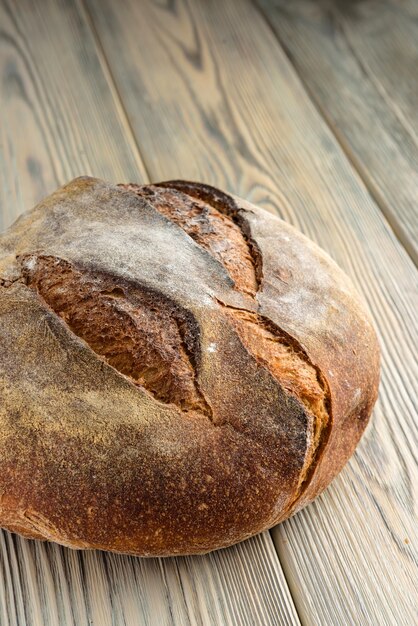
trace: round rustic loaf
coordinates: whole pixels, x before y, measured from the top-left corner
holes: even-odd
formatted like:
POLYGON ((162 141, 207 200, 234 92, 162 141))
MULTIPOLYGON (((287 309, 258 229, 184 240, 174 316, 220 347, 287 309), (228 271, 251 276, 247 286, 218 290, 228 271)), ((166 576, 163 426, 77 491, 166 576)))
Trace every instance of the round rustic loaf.
POLYGON ((145 556, 201 553, 232 544, 279 523, 309 502, 326 487, 350 457, 365 427, 377 395, 380 353, 372 325, 348 278, 322 250, 288 224, 249 203, 202 184, 174 180, 153 185, 113 185, 85 176, 68 183, 19 219, 0 238, 0 526, 31 538, 51 540, 75 548, 97 548, 145 556))

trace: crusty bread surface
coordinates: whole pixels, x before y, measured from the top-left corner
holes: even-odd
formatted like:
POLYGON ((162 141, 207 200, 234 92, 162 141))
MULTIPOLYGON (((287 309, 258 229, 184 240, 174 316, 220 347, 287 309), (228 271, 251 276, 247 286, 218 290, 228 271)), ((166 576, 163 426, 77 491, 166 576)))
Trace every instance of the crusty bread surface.
POLYGON ((146 556, 202 553, 234 543, 270 527, 299 510, 323 490, 351 456, 365 428, 377 395, 379 376, 379 347, 369 316, 347 277, 321 249, 285 222, 243 200, 202 184, 176 180, 150 185, 114 185, 83 176, 62 187, 21 217, 0 238, 0 526, 28 537, 51 540, 75 548, 96 548, 146 556))

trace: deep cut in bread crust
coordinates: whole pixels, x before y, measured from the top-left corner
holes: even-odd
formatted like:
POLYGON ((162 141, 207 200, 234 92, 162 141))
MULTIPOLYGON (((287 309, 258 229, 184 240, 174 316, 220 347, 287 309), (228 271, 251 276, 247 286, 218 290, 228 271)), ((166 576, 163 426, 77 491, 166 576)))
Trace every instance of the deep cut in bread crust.
POLYGON ((379 376, 379 349, 370 318, 347 277, 321 249, 285 222, 245 201, 199 183, 172 181, 150 185, 113 185, 84 176, 65 185, 15 222, 0 238, 0 526, 32 538, 51 540, 75 548, 97 548, 145 556, 203 553, 238 542, 285 519, 317 496, 347 462, 364 431, 377 395, 379 376))

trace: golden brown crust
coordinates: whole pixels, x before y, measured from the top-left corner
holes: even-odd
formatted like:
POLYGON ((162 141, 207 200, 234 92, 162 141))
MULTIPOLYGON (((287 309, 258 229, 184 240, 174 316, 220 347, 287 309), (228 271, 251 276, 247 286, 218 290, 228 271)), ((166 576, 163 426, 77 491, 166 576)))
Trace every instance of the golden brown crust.
POLYGON ((205 249, 209 251, 211 255, 222 263, 234 282, 236 288, 244 293, 254 296, 257 290, 257 281, 254 261, 244 236, 237 224, 209 203, 199 198, 194 198, 177 189, 164 186, 152 185, 142 186, 130 184, 119 186, 130 191, 151 202, 153 207, 179 226, 195 241, 205 249))
POLYGON ((195 367, 200 359, 200 348, 197 340, 199 329, 191 314, 157 292, 120 280, 115 277, 76 268, 66 261, 52 257, 29 255, 21 258, 23 283, 35 289, 48 306, 65 321, 69 328, 109 364, 139 385, 151 392, 161 402, 176 404, 183 411, 195 410, 210 415, 210 409, 199 388, 195 367))
POLYGON ((375 333, 347 278, 323 252, 288 225, 245 202, 202 184, 173 181, 152 186, 123 188, 85 177, 69 183, 21 218, 0 239, 0 525, 28 536, 50 539, 71 547, 100 548, 142 555, 194 554, 229 545, 268 527, 292 513, 319 493, 348 460, 365 426, 376 396, 379 366, 375 333))

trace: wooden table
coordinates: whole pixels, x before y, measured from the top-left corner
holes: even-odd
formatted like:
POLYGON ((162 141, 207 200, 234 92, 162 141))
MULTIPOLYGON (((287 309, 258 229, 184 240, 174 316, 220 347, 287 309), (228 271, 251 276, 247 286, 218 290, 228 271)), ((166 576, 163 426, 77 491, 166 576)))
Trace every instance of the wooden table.
POLYGON ((418 625, 417 416, 417 292, 418 118, 418 2, 414 0, 359 1, 215 0, 211 1, 139 0, 0 0, 0 178, 0 227, 4 227, 59 185, 80 174, 91 174, 116 182, 181 178, 202 180, 243 196, 288 220, 327 250, 352 278, 368 303, 380 336, 383 359, 382 384, 372 423, 349 465, 317 501, 280 526, 237 546, 201 557, 147 560, 96 552, 76 552, 51 544, 27 541, 6 532, 0 533, 0 625, 70 626, 205 625, 418 625))

